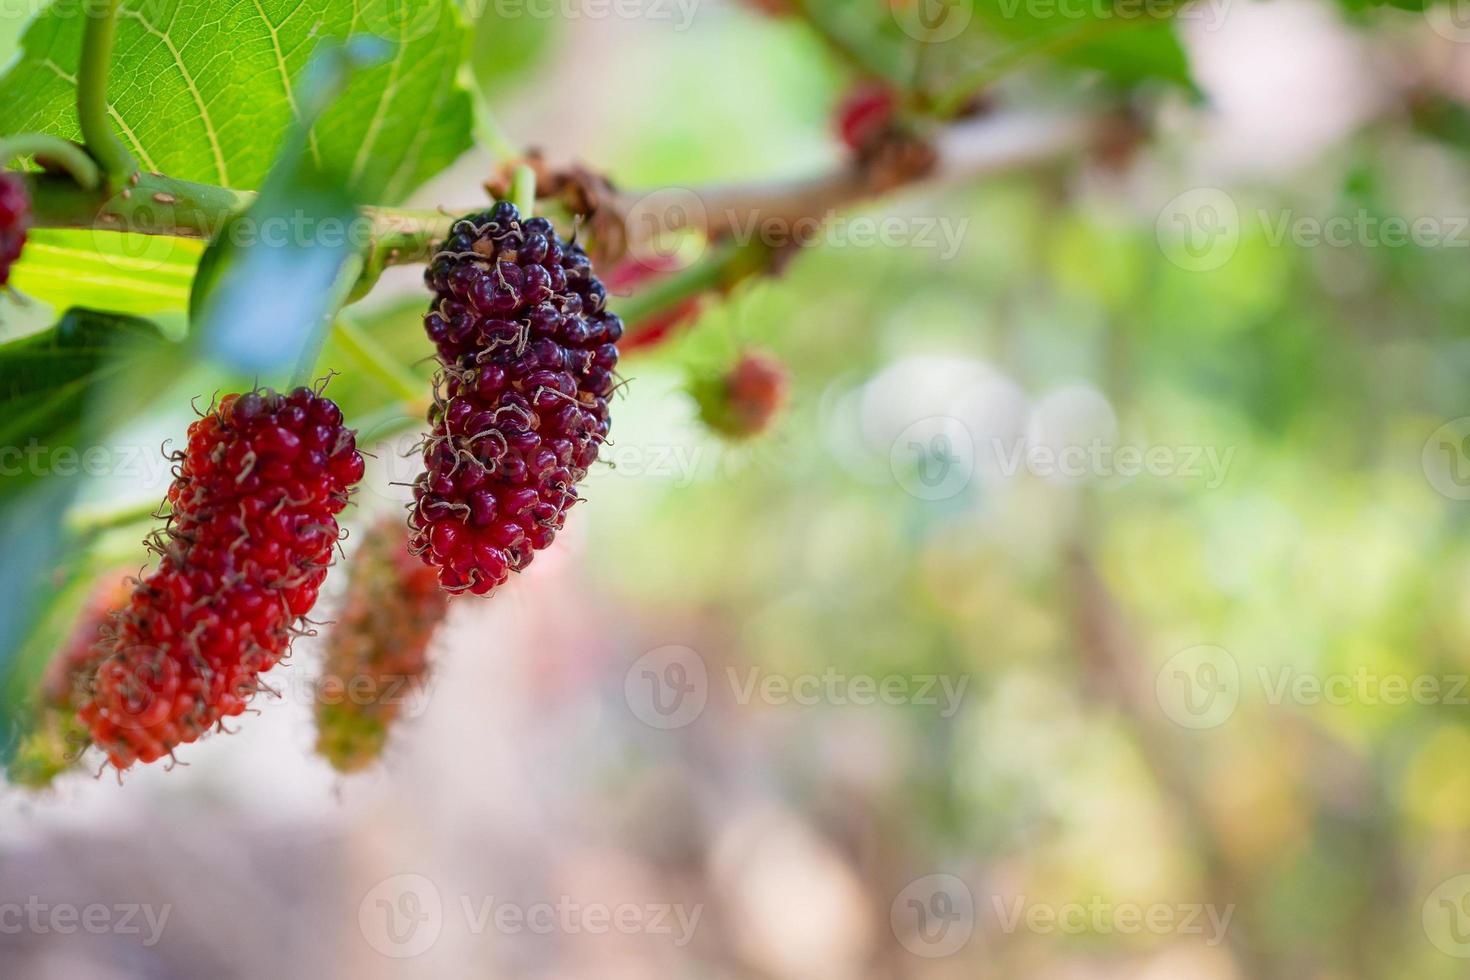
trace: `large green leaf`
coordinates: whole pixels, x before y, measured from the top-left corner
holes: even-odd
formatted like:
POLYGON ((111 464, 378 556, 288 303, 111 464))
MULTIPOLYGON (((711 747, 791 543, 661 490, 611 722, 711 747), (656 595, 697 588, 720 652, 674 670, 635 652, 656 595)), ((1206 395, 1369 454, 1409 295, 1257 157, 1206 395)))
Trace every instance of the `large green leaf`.
POLYGON ((234 369, 268 376, 317 352, 323 332, 361 268, 360 249, 350 231, 362 217, 353 198, 333 168, 316 165, 308 151, 309 126, 335 102, 356 72, 376 63, 387 53, 383 45, 359 36, 347 44, 324 46, 312 62, 301 88, 300 118, 250 209, 234 218, 205 254, 190 307, 199 340, 213 357, 234 369))
MULTIPOLYGON (((390 61, 355 75, 346 92, 312 129, 309 150, 315 164, 348 175, 351 191, 364 200, 394 204, 469 148, 472 129, 471 102, 456 80, 468 50, 469 31, 451 0, 122 0, 114 64, 109 79, 110 111, 120 136, 146 169, 246 190, 259 187, 276 156, 282 136, 300 111, 299 75, 322 40, 374 33, 393 44, 390 61)), ((21 57, 0 82, 0 132, 41 131, 72 139, 79 135, 72 110, 85 7, 89 0, 55 0, 25 32, 21 57)))

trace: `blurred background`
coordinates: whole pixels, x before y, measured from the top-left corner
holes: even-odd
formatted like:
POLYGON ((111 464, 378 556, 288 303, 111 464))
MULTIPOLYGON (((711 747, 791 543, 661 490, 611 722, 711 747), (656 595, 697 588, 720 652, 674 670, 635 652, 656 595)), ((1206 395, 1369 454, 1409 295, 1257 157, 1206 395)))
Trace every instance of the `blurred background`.
MULTIPOLYGON (((1470 397, 1470 193, 1470 32, 1455 11, 1362 10, 1306 0, 1231 1, 1178 21, 1193 83, 1130 89, 1147 140, 938 190, 917 188, 843 214, 844 229, 894 218, 907 237, 887 244, 833 237, 799 252, 778 276, 745 283, 659 347, 625 358, 611 452, 556 545, 489 601, 456 600, 433 646, 433 679, 400 719, 380 765, 344 779, 316 755, 312 697, 321 644, 303 640, 237 732, 186 747, 180 768, 135 767, 120 784, 92 758, 41 795, 6 787, 0 797, 0 975, 7 978, 380 977, 996 978, 1206 980, 1464 977, 1470 966, 1470 661, 1470 397), (687 383, 753 349, 775 356, 790 374, 790 401, 766 434, 735 445, 701 426, 687 383)), ((673 3, 618 17, 573 3, 546 16, 487 9, 477 26, 476 79, 503 134, 558 161, 583 160, 630 188, 800 176, 840 164, 830 118, 851 77, 799 20, 702 0, 686 23, 673 3)), ((417 270, 394 270, 358 310, 366 330, 410 361, 426 356, 417 270)), ((1095 106, 1113 98, 1087 69, 1039 68, 997 89, 1009 107, 1095 106)), ((352 525, 396 510, 414 436, 363 427, 377 454, 352 525)), ((493 158, 476 150, 414 195, 417 206, 478 202, 493 158)), ((118 445, 153 447, 188 423, 187 395, 118 434, 118 445)), ((99 499, 157 499, 168 470, 146 464, 90 490, 99 499)), ((136 528, 106 546, 136 567, 136 528)))

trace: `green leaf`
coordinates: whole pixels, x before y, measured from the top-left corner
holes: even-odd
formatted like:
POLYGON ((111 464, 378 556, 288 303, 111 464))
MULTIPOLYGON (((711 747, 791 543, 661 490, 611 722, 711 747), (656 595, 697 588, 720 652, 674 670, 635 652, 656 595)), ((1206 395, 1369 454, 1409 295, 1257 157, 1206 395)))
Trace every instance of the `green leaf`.
MULTIPOLYGON (((85 395, 147 355, 171 347, 158 325, 146 320, 83 309, 71 309, 52 328, 0 346, 0 451, 17 452, 34 443, 53 448, 72 439, 83 421, 88 402, 85 395)), ((5 480, 7 491, 31 474, 23 472, 5 480)))
MULTIPOLYGON (((355 72, 378 61, 385 48, 360 39, 322 49, 310 65, 301 92, 302 121, 290 132, 287 144, 255 202, 246 212, 233 218, 207 252, 190 309, 198 317, 200 339, 211 354, 237 370, 269 375, 308 356, 344 295, 338 284, 348 263, 361 253, 353 232, 363 220, 353 196, 344 188, 338 175, 315 164, 308 151, 307 127, 332 105, 355 72)), ((352 282, 362 265, 356 261, 352 282)))
POLYGON ((1137 3, 1131 5, 1093 3, 1086 0, 981 0, 975 3, 972 31, 1035 47, 1038 54, 1066 66, 1096 70, 1118 83, 1130 84, 1149 79, 1158 79, 1193 88, 1187 57, 1161 4, 1137 3))
POLYGON ((79 305, 139 315, 184 311, 196 266, 205 245, 197 240, 102 231, 37 229, 30 233, 21 261, 13 268, 11 284, 26 296, 59 307, 79 305))
MULTIPOLYGON (((895 0, 891 3, 853 4, 838 0, 803 0, 814 18, 845 47, 856 52, 883 76, 905 78, 893 65, 917 60, 930 86, 961 83, 973 75, 984 86, 1004 75, 1046 62, 1072 69, 1095 70, 1114 83, 1129 85, 1154 78, 1194 89, 1187 58, 1171 23, 1174 0, 895 0)), ((1222 15, 1217 0, 1203 0, 1183 16, 1222 15)))
MULTIPOLYGON (((376 33, 392 44, 388 62, 355 75, 343 95, 312 129, 308 150, 315 164, 344 174, 359 198, 389 204, 398 202, 470 147, 473 119, 469 95, 458 83, 458 71, 468 53, 469 31, 452 0, 254 0, 205 2, 178 0, 122 0, 115 59, 109 79, 109 107, 122 141, 148 170, 239 189, 258 189, 280 149, 275 140, 303 112, 300 74, 322 40, 376 33)), ((20 58, 0 81, 0 132, 42 131, 66 138, 79 137, 72 107, 86 0, 57 0, 26 30, 20 58)))

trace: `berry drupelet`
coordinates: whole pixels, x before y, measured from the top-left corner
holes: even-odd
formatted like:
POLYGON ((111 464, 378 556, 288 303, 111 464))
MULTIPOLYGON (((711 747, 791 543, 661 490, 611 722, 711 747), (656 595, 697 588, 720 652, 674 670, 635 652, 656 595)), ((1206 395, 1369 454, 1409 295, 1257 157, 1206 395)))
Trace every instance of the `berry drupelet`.
POLYGON ((30 202, 23 183, 17 175, 10 173, 0 173, 0 287, 7 283, 12 265, 20 258, 26 239, 30 221, 30 202))
POLYGON ((624 324, 606 309, 606 291, 580 244, 562 242, 546 218, 521 219, 516 207, 502 201, 491 210, 460 219, 425 274, 436 299, 424 322, 442 367, 424 450, 426 470, 416 481, 410 520, 412 552, 439 569, 440 583, 451 592, 489 593, 551 542, 609 431, 609 399, 617 384, 614 374, 624 324))
POLYGON ((344 427, 341 410, 331 401, 304 387, 283 395, 266 390, 228 396, 189 427, 187 447, 173 454, 175 477, 166 497, 170 510, 166 526, 152 535, 148 544, 161 558, 157 568, 137 583, 127 603, 107 622, 96 648, 99 665, 78 715, 117 769, 171 755, 176 745, 195 741, 226 717, 241 714, 261 685, 257 676, 282 660, 301 619, 312 609, 340 536, 336 519, 365 468, 352 431, 344 427))

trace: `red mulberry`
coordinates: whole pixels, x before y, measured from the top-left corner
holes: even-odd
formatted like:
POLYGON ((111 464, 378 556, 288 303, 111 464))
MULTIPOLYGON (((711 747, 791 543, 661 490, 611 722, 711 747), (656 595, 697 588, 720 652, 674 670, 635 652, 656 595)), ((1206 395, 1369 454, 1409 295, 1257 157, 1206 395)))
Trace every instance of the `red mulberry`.
POLYGON ((723 373, 697 379, 691 388, 698 405, 701 419, 712 429, 728 437, 737 439, 751 437, 765 431, 786 401, 789 383, 787 373, 782 364, 772 356, 758 352, 743 354, 735 365, 723 373))
POLYGON ((352 558, 346 603, 328 639, 324 671, 316 689, 317 749, 338 772, 355 772, 367 767, 380 756, 391 726, 404 703, 422 695, 429 668, 429 645, 447 610, 449 596, 440 588, 436 572, 410 555, 402 523, 390 520, 374 525, 352 558))
POLYGON ((896 94, 889 86, 879 83, 869 83, 858 86, 843 99, 835 113, 835 126, 838 136, 847 147, 855 153, 863 154, 873 146, 892 122, 897 106, 896 94))
POLYGON ((609 405, 623 323, 605 308, 606 292, 581 245, 563 243, 545 218, 521 220, 516 207, 502 202, 492 210, 460 219, 425 274, 436 299, 425 319, 426 331, 437 348, 444 376, 428 418, 432 427, 423 451, 427 470, 416 481, 410 524, 412 552, 439 569, 441 585, 453 592, 489 593, 551 542, 609 431, 609 405))
POLYGON ((301 618, 312 609, 340 535, 336 519, 363 473, 364 462, 336 404, 304 387, 283 395, 265 390, 230 396, 189 427, 187 448, 174 454, 175 477, 166 499, 172 509, 166 526, 149 539, 150 548, 162 557, 157 568, 138 583, 128 602, 105 626, 97 647, 99 666, 79 715, 118 770, 170 755, 176 745, 195 741, 224 718, 240 714, 261 685, 257 676, 282 659, 301 618))
POLYGON ((0 287, 7 283, 12 265, 19 259, 26 240, 30 219, 30 203, 24 185, 19 177, 12 173, 0 173, 0 287))

